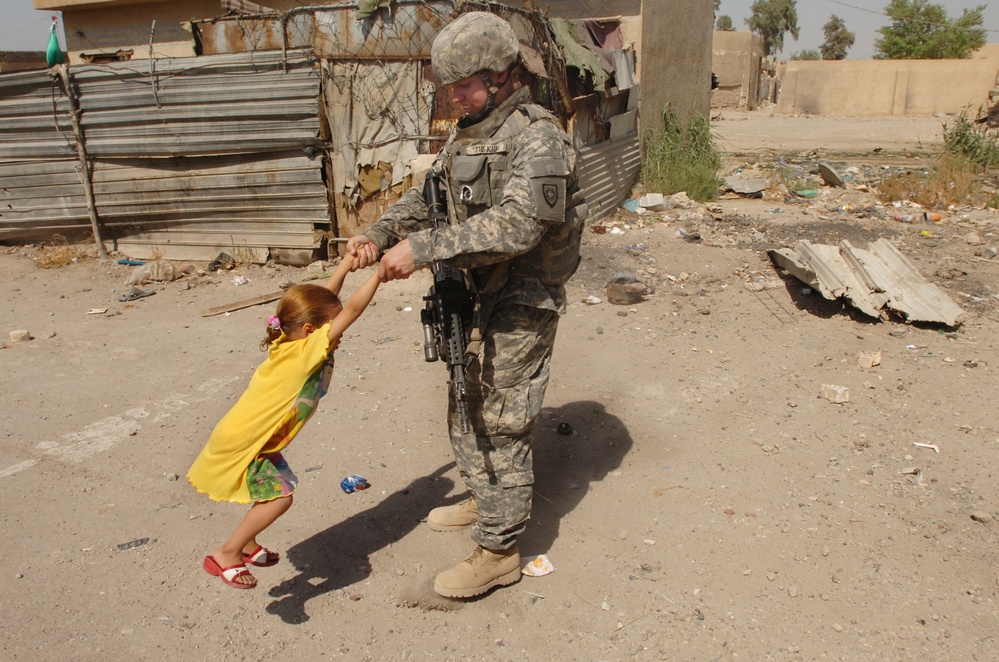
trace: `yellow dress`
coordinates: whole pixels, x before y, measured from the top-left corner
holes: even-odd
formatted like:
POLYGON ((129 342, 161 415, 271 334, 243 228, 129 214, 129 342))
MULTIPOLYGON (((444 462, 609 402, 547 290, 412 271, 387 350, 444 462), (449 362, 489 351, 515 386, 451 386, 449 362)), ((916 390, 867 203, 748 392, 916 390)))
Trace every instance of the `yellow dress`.
POLYGON ((270 345, 267 357, 256 370, 242 396, 216 426, 207 443, 192 465, 187 475, 193 486, 214 500, 244 503, 268 500, 282 495, 259 488, 257 474, 262 458, 275 457, 283 462, 280 453, 292 440, 315 411, 319 400, 327 392, 333 371, 333 358, 328 338, 330 322, 301 340, 289 341, 283 335, 270 345), (255 466, 248 484, 251 465, 255 466))

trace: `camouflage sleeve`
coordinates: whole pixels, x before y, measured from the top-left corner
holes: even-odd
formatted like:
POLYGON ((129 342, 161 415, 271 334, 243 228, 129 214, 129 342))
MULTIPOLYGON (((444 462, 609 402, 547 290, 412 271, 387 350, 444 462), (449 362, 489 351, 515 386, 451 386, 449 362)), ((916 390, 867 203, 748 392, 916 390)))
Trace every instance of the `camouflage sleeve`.
POLYGON ((574 165, 574 154, 565 141, 560 128, 546 120, 530 124, 513 143, 510 159, 511 175, 505 187, 499 204, 469 218, 466 222, 438 230, 428 229, 413 233, 409 237, 415 265, 421 266, 436 260, 450 260, 458 268, 472 268, 497 263, 527 252, 536 247, 550 224, 564 221, 568 176, 574 165))
POLYGON ((401 196, 398 202, 391 207, 363 233, 383 251, 415 232, 426 227, 429 223, 427 208, 423 195, 422 181, 401 196))

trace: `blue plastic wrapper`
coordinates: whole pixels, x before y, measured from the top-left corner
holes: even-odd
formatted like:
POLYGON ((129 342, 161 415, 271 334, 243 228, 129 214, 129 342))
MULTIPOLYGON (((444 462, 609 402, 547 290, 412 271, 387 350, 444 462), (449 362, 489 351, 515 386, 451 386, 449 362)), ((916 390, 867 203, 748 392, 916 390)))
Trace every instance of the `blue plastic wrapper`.
POLYGON ((366 479, 356 474, 355 475, 346 477, 341 481, 340 486, 343 491, 348 494, 354 493, 356 491, 361 491, 370 487, 370 485, 366 479))

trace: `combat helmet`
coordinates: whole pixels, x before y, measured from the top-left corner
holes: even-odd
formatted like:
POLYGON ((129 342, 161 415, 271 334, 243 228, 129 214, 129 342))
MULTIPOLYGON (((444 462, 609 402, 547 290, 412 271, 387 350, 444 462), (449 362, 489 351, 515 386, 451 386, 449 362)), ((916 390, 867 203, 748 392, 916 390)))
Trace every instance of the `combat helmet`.
POLYGON ((441 30, 433 42, 431 50, 431 60, 433 71, 443 85, 449 85, 480 72, 505 70, 517 60, 519 53, 519 41, 510 24, 499 16, 488 12, 477 11, 464 14, 441 30))

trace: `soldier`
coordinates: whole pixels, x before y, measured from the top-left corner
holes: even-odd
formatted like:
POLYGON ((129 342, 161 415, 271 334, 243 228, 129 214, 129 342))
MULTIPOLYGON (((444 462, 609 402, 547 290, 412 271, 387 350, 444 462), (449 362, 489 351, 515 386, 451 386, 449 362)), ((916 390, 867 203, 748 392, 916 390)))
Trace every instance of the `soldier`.
POLYGON ((358 258, 359 268, 381 258, 379 269, 387 280, 408 278, 416 270, 442 259, 463 270, 478 302, 474 324, 481 338, 477 355, 469 355, 466 370, 467 408, 473 431, 463 434, 453 392, 450 397, 448 420, 452 447, 459 472, 472 496, 458 504, 432 509, 426 520, 434 531, 456 531, 469 527, 477 549, 464 561, 435 577, 434 591, 449 598, 468 598, 519 580, 521 573, 517 541, 531 512, 533 477, 530 430, 542 407, 558 320, 566 308, 565 284, 578 265, 582 225, 588 211, 577 186, 576 149, 554 116, 531 101, 529 88, 520 83, 519 41, 506 20, 487 12, 468 12, 444 28, 432 43, 432 69, 463 116, 433 165, 444 174, 451 226, 432 230, 421 185, 415 186, 364 233, 348 240, 347 251, 358 258))

